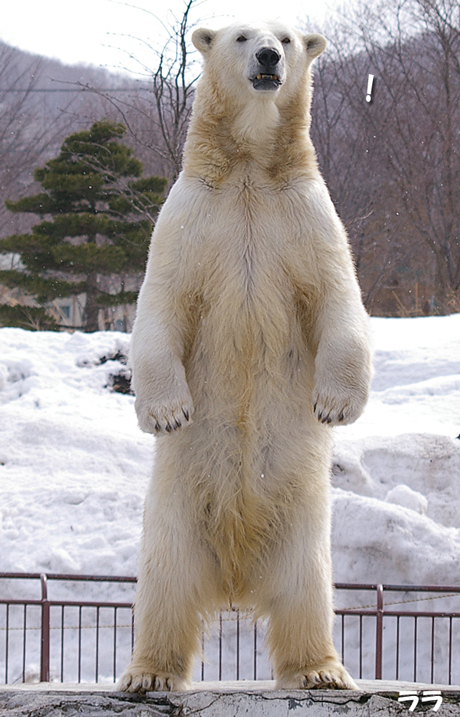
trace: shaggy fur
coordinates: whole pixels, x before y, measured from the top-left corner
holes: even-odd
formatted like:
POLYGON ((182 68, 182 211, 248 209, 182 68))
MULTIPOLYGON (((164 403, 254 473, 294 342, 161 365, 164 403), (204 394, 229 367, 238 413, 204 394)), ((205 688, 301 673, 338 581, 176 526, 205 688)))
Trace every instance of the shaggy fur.
POLYGON ((332 646, 332 596, 329 481, 332 425, 351 423, 359 416, 367 400, 371 369, 367 316, 363 308, 345 233, 319 172, 309 133, 311 88, 310 63, 326 46, 320 35, 303 35, 276 23, 262 26, 233 26, 216 32, 197 29, 192 40, 204 57, 204 70, 199 83, 184 154, 183 171, 163 207, 154 234, 130 349, 139 427, 158 436, 153 480, 146 503, 138 592, 136 600, 137 639, 133 659, 119 686, 126 691, 187 688, 193 659, 198 648, 201 622, 230 604, 253 608, 255 615, 269 618, 268 642, 278 686, 355 688, 332 646), (272 90, 255 90, 251 80, 257 70, 256 53, 263 47, 273 48, 281 55, 276 71, 281 84, 272 90))

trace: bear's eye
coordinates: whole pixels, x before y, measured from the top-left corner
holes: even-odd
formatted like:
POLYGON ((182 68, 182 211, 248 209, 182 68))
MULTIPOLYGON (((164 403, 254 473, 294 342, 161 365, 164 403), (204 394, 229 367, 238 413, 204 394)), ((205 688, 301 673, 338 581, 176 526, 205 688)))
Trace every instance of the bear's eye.
POLYGON ((237 41, 238 42, 246 42, 247 38, 243 35, 239 35, 241 36, 238 36, 237 41))
POLYGON ((282 43, 285 44, 289 44, 291 41, 292 40, 288 37, 286 37, 282 39, 282 43))

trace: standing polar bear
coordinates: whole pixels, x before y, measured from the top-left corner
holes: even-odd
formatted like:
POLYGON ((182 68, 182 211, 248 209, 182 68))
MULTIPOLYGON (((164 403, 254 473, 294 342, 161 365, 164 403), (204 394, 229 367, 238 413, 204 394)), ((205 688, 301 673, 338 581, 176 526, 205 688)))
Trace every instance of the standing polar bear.
POLYGON ((341 664, 332 642, 333 607, 330 544, 330 494, 331 426, 352 423, 361 413, 368 397, 371 367, 367 316, 363 307, 344 230, 321 178, 309 134, 311 90, 310 64, 325 48, 325 39, 317 34, 303 35, 277 22, 261 26, 237 25, 217 31, 197 29, 192 41, 204 58, 204 69, 198 87, 184 153, 183 169, 157 220, 132 338, 131 357, 138 418, 141 429, 158 436, 154 475, 146 502, 136 610, 137 638, 132 662, 120 681, 120 688, 128 691, 179 690, 189 686, 192 661, 199 645, 202 621, 230 604, 253 609, 255 615, 268 618, 267 640, 279 688, 357 687, 341 664))

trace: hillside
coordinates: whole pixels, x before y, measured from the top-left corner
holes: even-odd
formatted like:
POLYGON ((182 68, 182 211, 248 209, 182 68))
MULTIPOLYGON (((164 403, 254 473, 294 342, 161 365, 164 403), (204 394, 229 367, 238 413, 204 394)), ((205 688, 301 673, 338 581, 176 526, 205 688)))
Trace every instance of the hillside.
MULTIPOLYGON (((2 111, 0 118, 0 139, 3 143, 0 158, 0 236, 27 231, 30 226, 30 218, 19 215, 13 215, 4 208, 5 199, 15 199, 38 190, 32 179, 33 168, 43 165, 49 158, 56 156, 65 137, 76 131, 89 128, 94 121, 106 118, 116 121, 128 120, 135 129, 138 125, 138 111, 151 101, 147 82, 132 79, 128 76, 87 65, 68 66, 58 61, 27 53, 0 42, 0 104, 2 111), (114 99, 122 105, 126 114, 122 117, 119 110, 114 106, 114 99)), ((135 149, 136 155, 144 164, 146 173, 164 175, 164 168, 149 148, 136 142, 130 134, 127 139, 135 149)))

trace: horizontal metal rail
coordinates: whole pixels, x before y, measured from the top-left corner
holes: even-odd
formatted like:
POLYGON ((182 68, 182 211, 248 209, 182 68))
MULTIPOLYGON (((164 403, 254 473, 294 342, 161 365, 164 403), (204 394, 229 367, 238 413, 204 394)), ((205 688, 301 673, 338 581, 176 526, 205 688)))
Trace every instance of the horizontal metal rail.
MULTIPOLYGON (((342 659, 346 665, 348 659, 356 664, 351 671, 359 677, 387 678, 388 666, 392 661, 393 678, 399 679, 402 671, 412 670, 411 675, 415 681, 421 669, 429 677, 423 680, 435 683, 436 671, 443 670, 447 684, 460 683, 460 586, 337 583, 336 596, 344 597, 348 591, 372 594, 372 604, 336 608, 338 637, 341 642, 342 659), (448 599, 459 600, 456 609, 408 609, 408 604, 448 599), (368 653, 374 653, 374 671, 369 675, 368 653), (403 655, 405 662, 410 651, 411 665, 403 664, 403 655), (408 593, 407 599, 401 599, 397 593, 408 593), (393 599, 389 601, 389 593, 393 593, 393 599), (412 620, 409 628, 406 620, 412 620)), ((109 645, 111 650, 111 680, 116 681, 120 648, 124 648, 123 659, 127 663, 134 641, 134 623, 132 615, 132 602, 124 600, 50 599, 50 583, 98 584, 102 586, 107 583, 134 586, 136 577, 27 573, 0 573, 0 581, 36 581, 40 588, 39 598, 2 596, 0 583, 0 605, 4 611, 3 622, 0 621, 0 671, 3 667, 5 683, 9 681, 9 666, 22 661, 20 673, 14 680, 28 680, 29 649, 28 636, 40 632, 39 652, 39 680, 45 682, 51 679, 51 658, 56 665, 58 652, 60 679, 64 680, 69 656, 76 657, 76 681, 80 682, 84 671, 83 658, 91 650, 96 658, 92 680, 98 682, 101 676, 100 662, 103 656, 107 667, 106 655, 109 645), (83 635, 92 633, 91 647, 83 644, 83 635), (120 621, 123 611, 129 618, 120 621), (73 617, 70 625, 67 617, 70 613, 73 617), (113 630, 113 637, 108 637, 108 630, 113 630), (60 637, 57 643, 52 635, 60 637)), ((244 628, 245 615, 233 610, 220 615, 215 640, 217 644, 216 679, 226 679, 228 653, 235 664, 234 679, 258 679, 260 670, 262 629, 259 622, 244 628), (251 655, 252 665, 244 678, 240 652, 245 639, 245 655, 251 655), (233 642, 230 649, 225 644, 224 625, 231 627, 233 642)), ((202 656, 200 677, 205 680, 205 660, 202 656)), ((202 646, 204 653, 205 635, 203 631, 202 646)))

